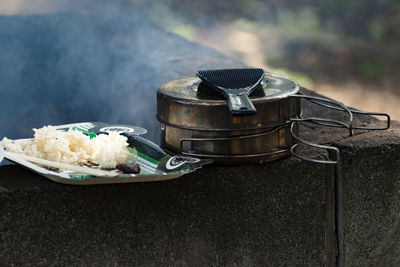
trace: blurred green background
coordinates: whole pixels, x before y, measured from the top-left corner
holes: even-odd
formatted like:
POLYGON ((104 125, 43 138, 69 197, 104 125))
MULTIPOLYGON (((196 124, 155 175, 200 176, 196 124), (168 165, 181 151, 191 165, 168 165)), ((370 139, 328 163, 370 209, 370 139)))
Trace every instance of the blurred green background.
POLYGON ((325 1, 313 0, 273 0, 269 1, 255 0, 204 0, 200 1, 182 0, 96 0, 0 0, 0 14, 24 14, 72 11, 79 12, 97 12, 106 13, 113 9, 114 14, 129 16, 129 8, 141 8, 153 21, 166 30, 177 34, 185 38, 214 48, 251 66, 262 67, 269 71, 286 75, 294 79, 304 86, 357 108, 372 111, 388 112, 393 118, 400 119, 400 110, 397 106, 400 100, 400 91, 396 88, 399 82, 400 54, 400 0, 329 0, 325 1))

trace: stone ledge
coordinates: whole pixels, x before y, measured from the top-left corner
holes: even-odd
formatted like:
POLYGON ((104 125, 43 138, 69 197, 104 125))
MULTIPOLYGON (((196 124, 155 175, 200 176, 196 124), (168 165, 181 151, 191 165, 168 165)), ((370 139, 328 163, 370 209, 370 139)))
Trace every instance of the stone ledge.
MULTIPOLYGON (((327 258, 333 259, 332 236, 329 237, 329 217, 332 221, 333 167, 301 162, 293 157, 279 161, 261 165, 232 167, 210 166, 172 181, 156 183, 88 186, 67 186, 54 183, 16 166, 4 166, 0 168, 1 200, 1 225, 3 252, 0 256, 6 263, 45 264, 57 263, 84 264, 106 262, 110 264, 186 264, 203 263, 207 265, 282 264, 329 265, 327 258), (89 248, 90 252, 80 254, 89 248)), ((396 140, 399 129, 397 122, 390 131, 361 133, 355 136, 343 139, 336 144, 341 150, 343 162, 343 187, 341 195, 344 202, 341 219, 344 231, 340 253, 347 264, 371 261, 374 254, 390 236, 398 215, 398 195, 393 184, 398 184, 399 172, 381 163, 386 157, 398 153, 398 143, 388 143, 388 139, 396 140), (365 196, 378 203, 373 206, 365 206, 365 196), (390 177, 391 183, 381 184, 382 177, 390 177), (381 219, 384 214, 387 219, 383 225, 381 219), (392 192, 391 197, 387 198, 387 192, 392 192), (369 167, 362 171, 358 168, 369 167), (381 177, 380 181, 373 177, 381 177)))
POLYGON ((1 252, 0 257, 5 264, 26 265, 75 264, 100 265, 242 265, 284 264, 321 265, 325 262, 326 209, 326 190, 325 181, 332 173, 331 167, 307 165, 292 158, 263 165, 235 167, 208 167, 169 182, 89 186, 68 186, 46 181, 15 166, 4 166, 0 168, 0 181, 30 177, 30 182, 40 182, 38 186, 25 188, 18 185, 8 185, 8 192, 0 194, 1 234, 1 252))
POLYGON ((400 164, 400 123, 394 121, 391 128, 386 131, 367 132, 342 140, 334 145, 340 148, 342 159, 342 173, 338 191, 342 211, 339 215, 339 220, 341 225, 340 250, 343 256, 341 260, 342 266, 396 266, 400 260, 398 227, 400 220, 400 164))

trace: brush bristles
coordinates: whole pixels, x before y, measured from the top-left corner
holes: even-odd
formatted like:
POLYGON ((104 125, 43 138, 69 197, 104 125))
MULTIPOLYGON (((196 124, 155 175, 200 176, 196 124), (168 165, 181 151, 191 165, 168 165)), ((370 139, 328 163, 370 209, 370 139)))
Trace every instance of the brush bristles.
POLYGON ((248 87, 253 85, 259 81, 263 77, 265 73, 263 69, 257 68, 241 68, 239 69, 220 69, 204 70, 200 70, 197 72, 197 76, 204 81, 208 83, 228 89, 239 89, 248 87))

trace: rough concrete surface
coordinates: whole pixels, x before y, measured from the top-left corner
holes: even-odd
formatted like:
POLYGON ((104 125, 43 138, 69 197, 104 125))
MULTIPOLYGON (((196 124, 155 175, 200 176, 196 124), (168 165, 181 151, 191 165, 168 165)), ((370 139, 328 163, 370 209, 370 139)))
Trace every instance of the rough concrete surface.
POLYGON ((329 166, 305 164, 293 158, 258 166, 226 167, 208 167, 169 182, 96 186, 67 186, 54 183, 15 166, 3 166, 0 170, 1 198, 0 245, 0 258, 3 264, 26 265, 91 265, 98 266, 133 265, 158 266, 162 265, 191 266, 207 265, 218 266, 302 265, 315 266, 323 265, 325 260, 325 199, 326 192, 325 179, 332 174, 329 166))
POLYGON ((342 162, 342 175, 339 196, 342 203, 342 212, 339 216, 342 229, 341 240, 342 262, 343 266, 398 266, 400 259, 400 237, 399 233, 400 211, 400 130, 399 123, 395 122, 388 131, 367 132, 341 141, 336 144, 341 150, 342 162))

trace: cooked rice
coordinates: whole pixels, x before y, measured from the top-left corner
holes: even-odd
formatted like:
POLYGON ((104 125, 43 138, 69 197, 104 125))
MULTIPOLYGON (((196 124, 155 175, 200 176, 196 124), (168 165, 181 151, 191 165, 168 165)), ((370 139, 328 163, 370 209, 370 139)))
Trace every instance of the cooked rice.
POLYGON ((98 165, 99 168, 115 168, 117 164, 124 163, 133 163, 135 160, 135 155, 127 150, 127 138, 116 132, 111 132, 107 135, 102 133, 96 137, 91 139, 86 135, 79 131, 70 129, 66 132, 59 130, 52 126, 46 126, 39 129, 32 129, 35 132, 33 140, 10 140, 5 137, 1 142, 4 148, 8 151, 27 155, 52 161, 70 164, 89 165, 98 165))

